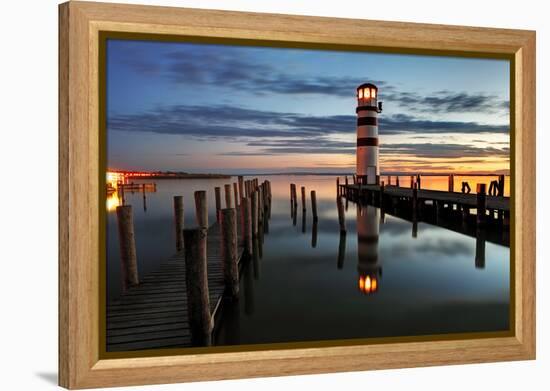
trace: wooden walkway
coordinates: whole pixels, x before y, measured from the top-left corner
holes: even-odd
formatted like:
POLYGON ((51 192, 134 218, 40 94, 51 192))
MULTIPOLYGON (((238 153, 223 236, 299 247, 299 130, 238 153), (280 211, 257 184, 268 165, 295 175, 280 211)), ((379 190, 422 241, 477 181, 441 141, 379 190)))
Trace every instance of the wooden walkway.
MULTIPOLYGON (((166 348, 191 347, 191 337, 188 320, 184 253, 181 251, 162 263, 157 270, 148 274, 140 281, 140 285, 131 289, 117 300, 107 303, 107 352, 166 348)), ((207 264, 210 302, 211 310, 215 323, 217 314, 225 289, 221 248, 220 224, 216 223, 209 228, 207 238, 207 264)), ((239 245, 239 264, 243 257, 244 251, 243 245, 239 245)), ((241 222, 238 218, 238 237, 241 232, 241 222)))
MULTIPOLYGON (((419 189, 417 193, 418 200, 427 200, 440 201, 444 203, 451 203, 469 206, 475 208, 477 204, 477 198, 476 194, 469 194, 457 192, 439 191, 435 190, 419 189)), ((491 196, 487 195, 487 209, 493 210, 510 211, 510 206, 509 197, 491 196)), ((411 188, 386 185, 383 192, 387 196, 412 198, 414 192, 411 188)), ((349 185, 340 185, 343 194, 345 194, 346 187, 353 192, 380 192, 380 186, 378 185, 349 185)))

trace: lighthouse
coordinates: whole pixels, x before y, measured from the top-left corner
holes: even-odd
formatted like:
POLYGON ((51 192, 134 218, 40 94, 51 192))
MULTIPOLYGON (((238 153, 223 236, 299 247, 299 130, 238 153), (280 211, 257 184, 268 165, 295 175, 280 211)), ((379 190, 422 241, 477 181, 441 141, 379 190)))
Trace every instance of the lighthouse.
POLYGON ((378 89, 374 84, 366 83, 357 87, 357 106, 356 110, 357 116, 357 138, 356 169, 357 179, 359 184, 379 184, 380 173, 379 162, 378 116, 382 109, 382 102, 377 102, 378 93, 378 89))
POLYGON ((380 278, 382 274, 382 269, 379 263, 378 251, 379 231, 379 225, 380 217, 378 208, 367 205, 362 207, 357 207, 357 237, 358 263, 357 268, 359 276, 359 290, 365 294, 371 294, 377 292, 379 288, 380 278))

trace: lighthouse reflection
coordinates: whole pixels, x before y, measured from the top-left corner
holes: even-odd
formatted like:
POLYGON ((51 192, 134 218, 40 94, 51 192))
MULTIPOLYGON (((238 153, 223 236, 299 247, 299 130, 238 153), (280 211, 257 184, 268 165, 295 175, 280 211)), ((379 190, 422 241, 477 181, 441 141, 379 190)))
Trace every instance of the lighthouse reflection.
POLYGON ((382 274, 382 269, 379 263, 378 249, 379 235, 380 213, 378 208, 365 205, 357 206, 357 217, 358 263, 357 268, 359 276, 358 285, 359 290, 365 294, 371 294, 378 291, 382 274))

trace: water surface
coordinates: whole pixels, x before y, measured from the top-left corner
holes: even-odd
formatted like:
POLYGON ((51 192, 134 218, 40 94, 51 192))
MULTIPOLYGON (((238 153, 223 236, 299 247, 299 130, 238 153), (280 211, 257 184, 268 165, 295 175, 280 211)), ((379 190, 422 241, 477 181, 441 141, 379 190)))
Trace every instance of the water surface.
MULTIPOLYGON (((337 220, 335 176, 259 176, 260 182, 268 178, 272 183, 273 199, 269 232, 265 234, 260 256, 244 265, 239 302, 224 307, 222 322, 216 337, 216 344, 225 345, 432 334, 507 330, 509 326, 509 248, 486 241, 484 268, 476 267, 476 239, 425 223, 419 223, 414 237, 411 223, 386 213, 383 220, 379 209, 372 206, 359 207, 349 202, 346 213, 347 234, 341 238, 337 220), (307 187, 307 213, 303 217, 300 204, 295 226, 290 214, 289 183, 307 187), (314 227, 309 200, 309 190, 317 190, 319 222, 314 227)), ((209 220, 214 220, 214 187, 236 181, 235 177, 230 180, 157 180, 157 193, 146 193, 146 211, 141 193, 126 194, 126 203, 133 205, 139 270, 141 276, 158 267, 158 263, 175 252, 172 201, 173 195, 184 195, 186 226, 194 226, 193 191, 208 190, 209 220)), ((108 299, 120 295, 120 272, 115 213, 112 209, 117 202, 116 197, 109 199, 107 251, 108 299)), ((422 188, 446 189, 446 178, 422 177, 422 188)), ((473 191, 478 180, 489 181, 496 178, 469 178, 473 191)), ((408 177, 400 177, 401 186, 407 185, 408 177)))

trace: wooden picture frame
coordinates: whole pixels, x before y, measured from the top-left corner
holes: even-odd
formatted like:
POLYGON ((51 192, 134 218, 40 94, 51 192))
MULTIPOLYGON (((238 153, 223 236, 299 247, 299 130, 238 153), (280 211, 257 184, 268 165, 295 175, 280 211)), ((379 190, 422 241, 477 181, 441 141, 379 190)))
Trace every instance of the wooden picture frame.
POLYGON ((302 374, 530 359, 535 359, 535 32, 530 31, 267 14, 82 2, 71 2, 59 5, 59 384, 70 389, 95 387, 169 383, 191 381, 302 374), (179 356, 103 358, 100 353, 100 269, 98 263, 101 249, 99 188, 103 177, 99 106, 99 36, 102 31, 138 34, 162 34, 169 37, 188 36, 210 39, 252 40, 277 45, 299 45, 307 47, 342 47, 389 52, 467 56, 486 54, 509 58, 512 64, 511 107, 511 162, 514 166, 511 249, 514 262, 511 270, 514 314, 512 335, 506 337, 409 341, 399 340, 373 344, 193 354, 179 356))

